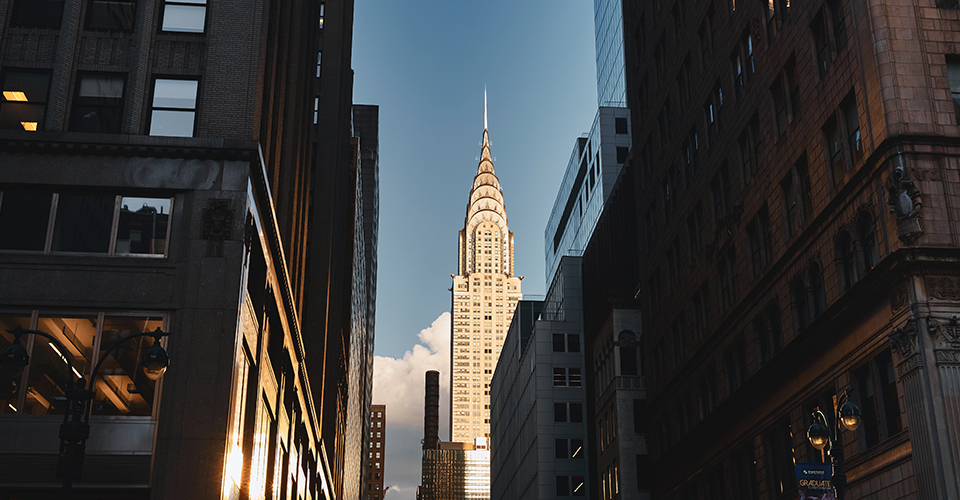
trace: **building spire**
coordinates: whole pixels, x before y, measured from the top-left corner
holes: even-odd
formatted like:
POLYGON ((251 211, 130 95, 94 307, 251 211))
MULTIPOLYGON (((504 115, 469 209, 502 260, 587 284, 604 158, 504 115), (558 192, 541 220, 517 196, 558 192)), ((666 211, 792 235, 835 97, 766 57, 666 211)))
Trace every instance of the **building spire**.
POLYGON ((484 85, 484 130, 487 130, 488 126, 487 115, 487 92, 486 85, 484 85))

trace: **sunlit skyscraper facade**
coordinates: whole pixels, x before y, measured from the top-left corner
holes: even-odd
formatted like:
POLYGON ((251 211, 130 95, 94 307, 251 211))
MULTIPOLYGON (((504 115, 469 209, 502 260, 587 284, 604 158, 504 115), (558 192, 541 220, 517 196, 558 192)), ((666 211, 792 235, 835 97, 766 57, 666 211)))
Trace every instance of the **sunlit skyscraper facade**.
POLYGON ((598 107, 626 107, 627 103, 624 70, 622 7, 621 0, 594 0, 596 62, 598 99, 598 107))
POLYGON ((458 271, 453 277, 452 296, 451 423, 451 441, 471 443, 478 437, 490 437, 490 381, 517 302, 521 296, 521 279, 514 274, 513 233, 509 231, 502 190, 494 170, 486 124, 486 102, 481 157, 471 190, 463 229, 459 232, 459 248, 458 271))

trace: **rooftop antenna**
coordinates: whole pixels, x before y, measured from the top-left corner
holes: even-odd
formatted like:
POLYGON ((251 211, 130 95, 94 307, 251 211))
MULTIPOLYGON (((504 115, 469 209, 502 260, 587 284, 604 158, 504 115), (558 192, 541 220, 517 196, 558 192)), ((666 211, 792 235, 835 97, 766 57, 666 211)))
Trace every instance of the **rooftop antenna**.
POLYGON ((486 131, 487 127, 487 93, 486 84, 484 87, 484 128, 486 131))

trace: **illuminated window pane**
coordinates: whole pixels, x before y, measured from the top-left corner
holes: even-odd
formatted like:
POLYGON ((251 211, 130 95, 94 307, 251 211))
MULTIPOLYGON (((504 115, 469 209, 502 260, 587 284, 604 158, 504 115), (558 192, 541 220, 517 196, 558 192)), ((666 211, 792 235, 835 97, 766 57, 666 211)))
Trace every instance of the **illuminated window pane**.
POLYGON ((2 95, 0 102, 0 129, 34 131, 42 129, 43 125, 50 81, 50 74, 46 72, 9 70, 3 74, 2 95))
POLYGON ((61 347, 40 336, 33 336, 33 341, 26 392, 24 414, 65 414, 65 387, 81 376, 87 377, 91 367, 91 360, 97 328, 96 315, 57 316, 53 315, 40 315, 36 329, 51 335, 59 341, 61 347), (72 358, 72 370, 68 360, 72 358))
POLYGON ((108 356, 106 351, 122 337, 146 331, 152 331, 162 326, 162 318, 130 317, 105 317, 98 359, 105 357, 97 378, 92 413, 96 415, 126 415, 147 416, 151 415, 154 396, 155 381, 149 379, 143 371, 141 362, 143 354, 154 342, 154 338, 146 336, 126 341, 118 346, 108 356))

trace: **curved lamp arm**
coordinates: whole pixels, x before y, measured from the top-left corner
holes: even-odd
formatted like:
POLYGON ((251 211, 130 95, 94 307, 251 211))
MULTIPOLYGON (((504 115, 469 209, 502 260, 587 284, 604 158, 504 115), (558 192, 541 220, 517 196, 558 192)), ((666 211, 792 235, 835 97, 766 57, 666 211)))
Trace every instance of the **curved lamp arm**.
POLYGON ((154 332, 144 332, 128 335, 121 338, 112 344, 101 356, 93 370, 88 386, 88 390, 95 391, 95 383, 100 368, 111 352, 121 344, 132 339, 145 336, 150 336, 154 337, 155 341, 159 342, 162 337, 170 335, 170 332, 163 332, 159 326, 154 332))
POLYGON ((27 334, 39 335, 47 339, 56 345, 62 356, 67 362, 69 370, 72 370, 67 374, 77 373, 72 355, 64 346, 64 345, 53 336, 42 331, 36 330, 25 330, 18 325, 13 329, 8 329, 7 332, 13 334, 16 342, 19 342, 20 337, 27 334))

